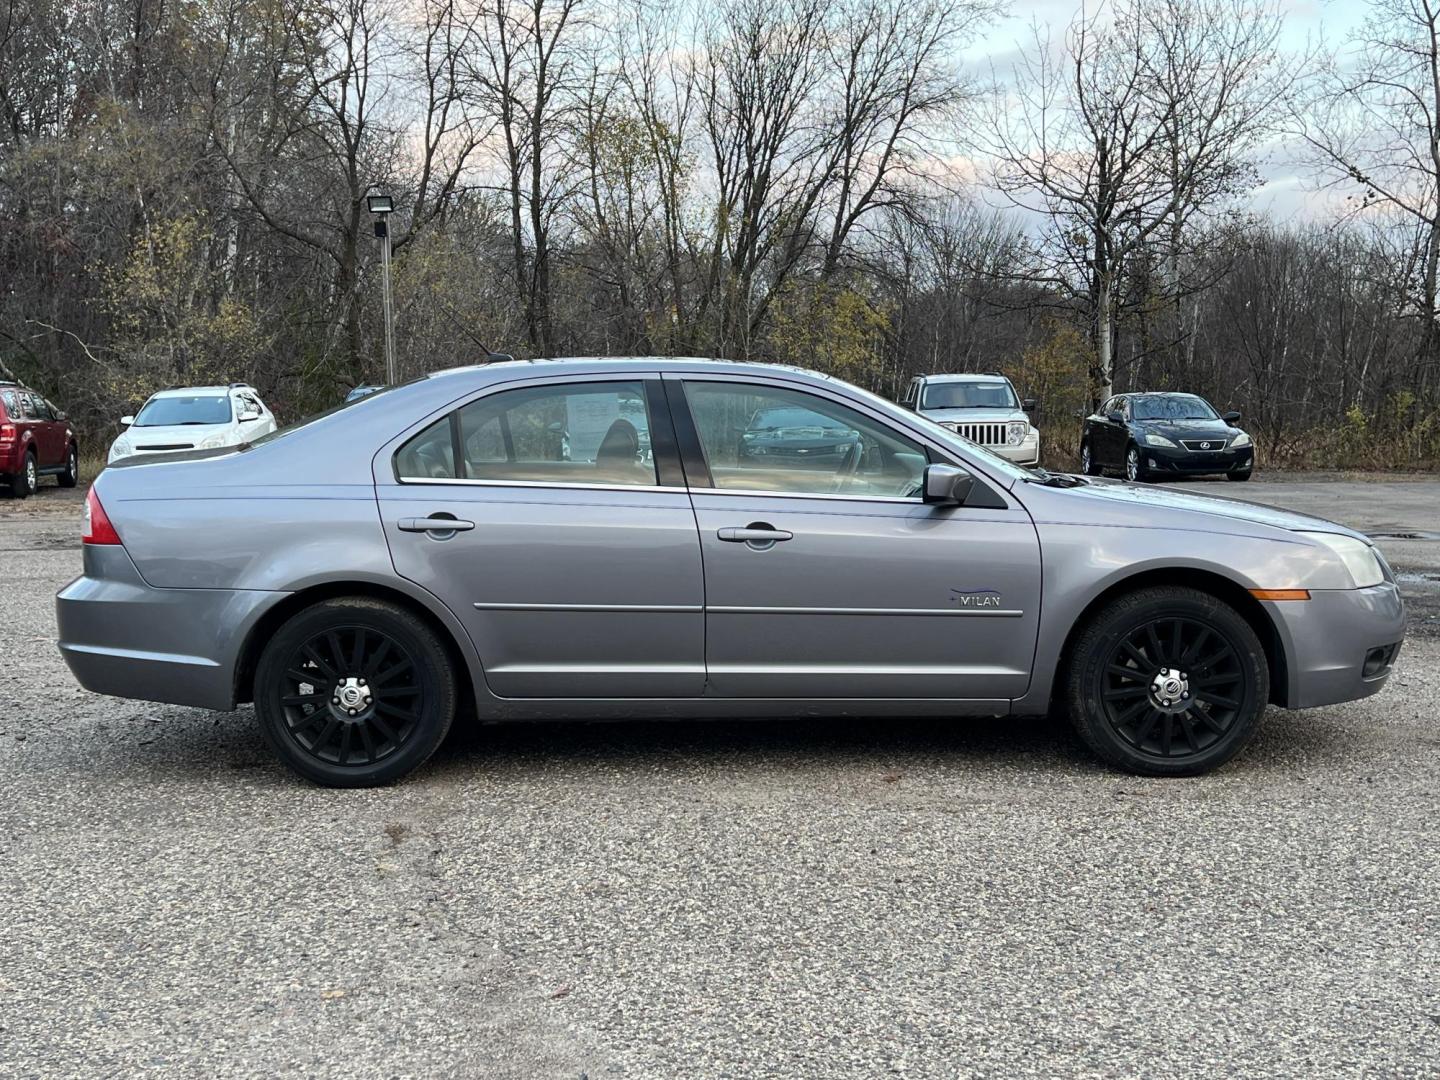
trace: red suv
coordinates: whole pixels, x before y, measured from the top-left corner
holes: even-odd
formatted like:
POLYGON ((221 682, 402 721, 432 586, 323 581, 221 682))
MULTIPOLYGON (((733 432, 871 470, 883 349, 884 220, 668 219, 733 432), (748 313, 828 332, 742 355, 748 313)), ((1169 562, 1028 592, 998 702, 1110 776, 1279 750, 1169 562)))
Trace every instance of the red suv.
POLYGON ((78 479, 78 446, 73 430, 65 415, 40 395, 15 382, 0 380, 0 480, 6 480, 16 498, 24 498, 34 491, 41 475, 55 475, 61 487, 74 487, 78 479))

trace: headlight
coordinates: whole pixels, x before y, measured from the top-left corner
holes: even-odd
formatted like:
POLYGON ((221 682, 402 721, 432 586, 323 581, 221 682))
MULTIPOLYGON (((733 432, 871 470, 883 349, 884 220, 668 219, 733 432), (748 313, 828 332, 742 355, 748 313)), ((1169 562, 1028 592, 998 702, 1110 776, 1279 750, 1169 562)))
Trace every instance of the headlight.
POLYGON ((107 460, 112 462, 130 454, 132 449, 128 439, 122 436, 115 441, 110 449, 107 460))
POLYGON ((222 432, 204 440, 198 445, 198 449, 204 450, 224 447, 229 444, 230 436, 229 432, 222 432))
POLYGON ((1242 432, 1233 439, 1230 445, 1232 449, 1242 448, 1251 446, 1252 442, 1251 437, 1246 433, 1242 432))
POLYGON ((1147 432, 1143 437, 1145 444, 1151 446, 1173 448, 1177 448, 1175 442, 1159 434, 1147 432))
POLYGON ((1352 537, 1332 533, 1307 531, 1300 534, 1323 544, 1336 554, 1344 564, 1352 579, 1355 588, 1364 588, 1380 584, 1384 579, 1384 574, 1375 552, 1369 545, 1352 537))
POLYGON ((958 433, 958 423, 950 423, 942 423, 941 426, 952 432, 958 433))
POLYGON ((1011 445, 1018 445, 1023 442, 1028 432, 1029 427, 1028 423, 1021 421, 1011 422, 1007 425, 1007 442, 1011 445))

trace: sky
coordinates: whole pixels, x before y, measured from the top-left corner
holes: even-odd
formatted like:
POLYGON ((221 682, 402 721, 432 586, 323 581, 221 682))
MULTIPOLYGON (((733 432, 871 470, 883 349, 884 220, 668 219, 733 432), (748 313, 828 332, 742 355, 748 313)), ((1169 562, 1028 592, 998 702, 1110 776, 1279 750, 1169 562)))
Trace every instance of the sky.
MULTIPOLYGON (((1056 39, 1082 8, 1079 0, 1008 0, 1004 15, 960 55, 964 66, 985 78, 992 68, 1002 77, 1013 66, 1023 47, 1033 40, 1033 26, 1051 26, 1056 39)), ((1251 209, 1278 222, 1297 221, 1323 213, 1323 205, 1330 196, 1319 190, 1311 174, 1298 168, 1283 142, 1267 147, 1260 168, 1263 184, 1252 194, 1251 209)), ((1340 46, 1362 24, 1370 6, 1362 0, 1282 0, 1284 19, 1280 45, 1284 50, 1299 54, 1322 40, 1331 47, 1340 46)), ((1096 10, 1093 0, 1088 9, 1096 10)))

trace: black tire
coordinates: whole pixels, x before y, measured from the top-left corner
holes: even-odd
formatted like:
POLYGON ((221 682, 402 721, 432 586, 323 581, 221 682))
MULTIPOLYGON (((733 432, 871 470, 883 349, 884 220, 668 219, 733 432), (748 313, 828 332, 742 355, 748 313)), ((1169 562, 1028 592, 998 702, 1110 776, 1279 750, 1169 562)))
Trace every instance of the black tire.
POLYGON ((1248 481, 1251 477, 1253 471, 1248 469, 1241 472, 1229 472, 1225 473, 1227 481, 1238 482, 1248 481))
POLYGON ((1101 470, 1098 464, 1094 461, 1090 443, 1087 441, 1082 443, 1081 452, 1081 470, 1084 475, 1096 476, 1101 474, 1101 470))
POLYGON ((75 488, 78 483, 78 451, 75 445, 71 444, 67 452, 67 462, 66 469, 58 477, 59 486, 65 488, 75 488))
POLYGON ((35 487, 38 480, 38 471, 34 451, 30 451, 25 454, 20 471, 13 475, 10 480, 11 492, 16 499, 23 499, 34 493, 35 487))
POLYGON ((1083 627, 1065 664, 1065 703, 1080 738, 1103 761, 1126 772, 1151 776, 1195 776, 1217 768, 1238 754, 1253 738, 1269 697, 1269 672, 1262 645, 1248 622, 1229 605, 1207 593, 1186 587, 1162 586, 1139 590, 1110 602, 1083 627))
POLYGON ((292 616, 269 641, 260 657, 254 684, 255 709, 264 735, 279 757, 297 773, 319 784, 334 787, 372 787, 394 782, 422 765, 442 743, 454 719, 457 697, 455 675, 445 648, 433 630, 412 612, 392 603, 358 596, 322 601, 292 616))
POLYGON ((1137 445, 1131 444, 1127 447, 1125 462, 1125 475, 1127 480, 1138 483, 1143 483, 1148 480, 1149 474, 1144 464, 1143 455, 1137 445))

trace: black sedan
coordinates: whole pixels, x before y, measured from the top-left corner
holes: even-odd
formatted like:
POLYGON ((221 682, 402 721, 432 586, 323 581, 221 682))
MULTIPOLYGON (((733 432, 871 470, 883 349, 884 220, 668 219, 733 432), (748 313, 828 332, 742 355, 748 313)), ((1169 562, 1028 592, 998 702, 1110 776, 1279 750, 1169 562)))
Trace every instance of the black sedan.
POLYGON ((1254 448, 1250 435, 1235 426, 1241 415, 1238 411, 1219 414, 1207 401, 1195 395, 1180 393, 1139 393, 1114 396, 1083 421, 1081 440, 1082 471, 1089 475, 1101 475, 1110 470, 1121 471, 1126 479, 1137 482, 1165 476, 1223 474, 1231 481, 1248 481, 1254 468, 1254 448))

